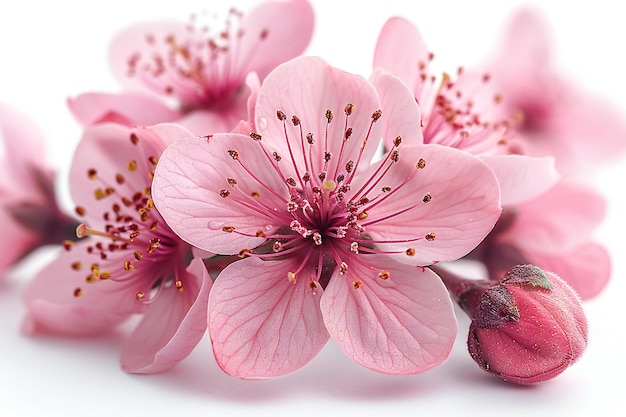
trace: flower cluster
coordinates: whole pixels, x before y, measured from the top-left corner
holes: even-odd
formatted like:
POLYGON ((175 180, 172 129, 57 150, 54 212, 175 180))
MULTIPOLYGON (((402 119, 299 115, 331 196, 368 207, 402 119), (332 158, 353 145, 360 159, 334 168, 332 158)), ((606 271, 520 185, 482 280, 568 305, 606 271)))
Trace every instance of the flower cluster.
POLYGON ((432 69, 433 56, 415 25, 403 17, 390 17, 372 48, 373 66, 361 74, 350 74, 315 56, 304 55, 314 29, 314 11, 308 0, 279 0, 262 3, 245 14, 232 8, 220 28, 204 26, 197 15, 188 22, 145 22, 121 32, 112 42, 112 67, 124 90, 120 93, 87 93, 68 99, 69 109, 84 131, 71 163, 69 188, 75 211, 66 214, 57 200, 53 169, 38 156, 41 136, 26 118, 5 105, 0 106, 0 132, 6 144, 6 174, 0 178, 0 197, 5 235, 0 275, 42 245, 58 244, 59 255, 29 282, 23 296, 27 311, 22 328, 27 334, 89 335, 107 331, 135 316, 141 317, 121 348, 121 368, 132 373, 165 372, 189 355, 203 337, 209 337, 217 365, 229 375, 252 380, 291 374, 309 363, 331 338, 357 364, 385 374, 417 374, 438 366, 448 358, 458 333, 455 303, 472 318, 467 340, 470 356, 482 369, 513 383, 530 384, 554 378, 582 355, 587 342, 587 325, 581 302, 600 293, 610 278, 609 252, 592 238, 604 215, 604 198, 580 177, 581 167, 603 164, 626 151, 626 123, 621 115, 589 94, 568 84, 549 61, 550 52, 539 38, 548 36, 542 19, 527 9, 514 18, 499 50, 478 66, 439 74, 432 69), (464 277, 456 266, 470 261, 483 268, 481 279, 464 277), (595 142, 589 141, 586 129, 594 131, 595 142))

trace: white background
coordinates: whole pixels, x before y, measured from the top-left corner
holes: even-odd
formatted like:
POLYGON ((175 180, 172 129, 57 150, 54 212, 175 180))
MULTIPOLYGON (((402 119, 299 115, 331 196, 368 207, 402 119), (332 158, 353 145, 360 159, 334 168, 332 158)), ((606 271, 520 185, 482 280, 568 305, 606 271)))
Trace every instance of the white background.
MULTIPOLYGON (((266 381, 245 381, 225 376, 214 363, 208 341, 203 341, 189 358, 168 373, 149 376, 128 375, 118 368, 121 331, 93 339, 27 338, 18 332, 24 310, 19 297, 32 268, 23 266, 0 283, 0 416, 98 416, 121 415, 184 416, 229 415, 419 415, 552 416, 625 415, 623 376, 626 372, 624 306, 626 262, 621 241, 626 205, 622 183, 626 172, 626 162, 597 174, 597 185, 608 197, 609 211, 597 237, 612 251, 615 269, 611 283, 599 297, 584 304, 590 325, 589 347, 579 362, 551 382, 531 387, 509 385, 480 371, 465 350, 467 320, 460 315, 460 334, 451 357, 445 364, 422 375, 401 377, 378 374, 355 365, 330 343, 308 367, 290 376, 266 381)), ((626 30, 619 2, 596 0, 592 2, 486 1, 399 1, 360 2, 313 0, 317 15, 316 30, 308 54, 319 55, 345 70, 368 76, 377 35, 387 17, 401 13, 418 25, 438 62, 453 72, 459 65, 471 66, 490 50, 510 13, 522 4, 534 4, 546 15, 555 33, 557 58, 563 72, 586 87, 613 100, 626 113, 626 65, 622 57, 626 30)), ((117 30, 133 22, 169 16, 185 19, 191 14, 213 6, 223 10, 232 5, 244 8, 254 3, 250 0, 145 2, 110 0, 101 2, 39 1, 3 2, 0 6, 0 99, 31 116, 45 134, 49 159, 59 168, 59 185, 63 194, 71 151, 81 134, 65 107, 66 97, 88 91, 115 91, 119 88, 108 70, 107 44, 117 30)), ((38 252, 36 261, 44 262, 51 254, 38 252)))

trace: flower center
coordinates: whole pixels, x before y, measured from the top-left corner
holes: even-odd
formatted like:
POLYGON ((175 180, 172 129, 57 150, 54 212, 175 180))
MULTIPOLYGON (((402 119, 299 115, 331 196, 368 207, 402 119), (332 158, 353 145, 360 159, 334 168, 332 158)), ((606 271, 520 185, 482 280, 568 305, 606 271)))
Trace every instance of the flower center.
MULTIPOLYGON (((165 223, 155 207, 151 197, 151 185, 157 158, 149 155, 145 161, 129 160, 125 172, 116 172, 113 179, 100 176, 96 168, 89 168, 86 173, 89 179, 94 182, 93 196, 99 205, 91 210, 101 210, 102 220, 98 219, 81 206, 77 206, 75 210, 77 214, 98 224, 99 228, 92 228, 85 223, 80 224, 76 230, 77 238, 93 238, 93 243, 85 246, 84 253, 77 253, 76 260, 69 266, 76 271, 86 271, 85 282, 91 284, 108 280, 123 281, 136 288, 135 297, 143 302, 150 302, 164 286, 175 285, 181 293, 184 289, 182 281, 175 277, 177 271, 172 271, 172 256, 187 256, 188 251, 165 223), (132 184, 146 184, 142 190, 133 190, 132 184)), ((139 145, 139 139, 134 133, 130 137, 132 145, 139 145)), ((83 295, 83 287, 77 287, 73 294, 78 297, 83 295)), ((67 251, 74 247, 73 242, 66 241, 64 245, 67 251)))
MULTIPOLYGON (((329 127, 336 117, 331 109, 325 112, 327 128, 324 137, 319 140, 303 129, 300 118, 294 114, 290 120, 282 110, 277 110, 276 117, 283 124, 287 156, 283 156, 266 148, 259 134, 253 132, 249 135, 260 147, 287 190, 283 194, 265 184, 246 164, 242 152, 232 148, 227 153, 249 175, 284 205, 284 210, 274 210, 260 199, 260 193, 254 193, 252 200, 247 193, 234 192, 238 183, 237 178, 227 177, 229 187, 219 190, 220 196, 274 219, 281 226, 272 231, 259 230, 253 235, 239 230, 235 224, 222 227, 223 232, 266 238, 265 243, 258 247, 241 249, 240 257, 254 256, 268 260, 296 256, 300 265, 288 273, 287 279, 295 283, 302 270, 315 271, 311 281, 311 288, 324 287, 337 266, 341 274, 345 273, 351 262, 358 261, 357 254, 393 254, 416 255, 413 247, 402 249, 383 249, 386 244, 407 244, 421 239, 434 240, 435 233, 410 239, 394 240, 377 240, 368 235, 368 227, 401 215, 433 199, 429 193, 416 201, 407 202, 406 207, 382 216, 371 216, 378 206, 396 195, 399 190, 411 181, 419 170, 425 168, 426 161, 420 158, 412 171, 407 170, 405 178, 392 186, 386 184, 389 174, 401 157, 398 149, 402 141, 398 135, 392 147, 375 167, 369 167, 369 161, 363 161, 364 151, 371 137, 373 125, 381 118, 382 112, 378 109, 371 114, 370 124, 357 151, 346 144, 356 136, 349 122, 356 106, 349 103, 344 107, 344 125, 341 146, 331 147, 333 138, 328 137, 329 127), (299 140, 292 140, 293 127, 299 140), (367 169, 368 174, 360 173, 359 168, 367 169)), ((380 279, 388 279, 389 273, 381 270, 380 279)))
POLYGON ((241 48, 243 37, 255 37, 258 42, 264 41, 270 32, 266 28, 257 33, 247 33, 242 23, 243 13, 231 8, 221 29, 217 30, 199 21, 200 16, 194 14, 182 33, 169 33, 162 36, 152 33, 147 33, 144 38, 147 45, 147 52, 135 51, 127 60, 127 76, 139 78, 146 85, 158 92, 178 98, 185 110, 210 107, 230 101, 239 89, 245 76, 240 69, 253 59, 257 47, 241 48))

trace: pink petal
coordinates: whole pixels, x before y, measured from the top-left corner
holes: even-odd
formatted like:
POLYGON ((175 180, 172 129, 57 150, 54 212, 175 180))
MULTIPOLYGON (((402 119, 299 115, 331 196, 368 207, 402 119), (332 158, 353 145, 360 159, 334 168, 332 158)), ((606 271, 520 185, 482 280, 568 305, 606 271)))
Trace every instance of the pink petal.
MULTIPOLYGON (((496 73, 504 72, 510 75, 519 74, 527 80, 550 66, 552 58, 552 34, 546 21, 538 12, 530 8, 521 8, 510 21, 498 51, 497 60, 494 64, 496 73)), ((522 81, 519 85, 526 85, 522 81)))
POLYGON ((500 185, 501 195, 501 204, 504 206, 517 204, 534 199, 542 194, 555 185, 560 176, 555 167, 554 162, 554 158, 547 157, 541 158, 535 158, 519 155, 502 155, 500 156, 482 156, 481 159, 493 171, 497 178, 500 185))
POLYGON ((181 127, 166 124, 148 128, 131 128, 121 125, 108 123, 87 128, 82 139, 76 148, 70 171, 70 192, 74 201, 86 211, 85 218, 91 228, 105 224, 102 213, 106 205, 96 197, 96 191, 113 186, 117 194, 132 199, 135 192, 145 190, 150 184, 150 173, 154 168, 153 162, 148 161, 150 157, 157 158, 169 143, 181 138, 190 137, 191 133, 181 127), (125 178, 122 184, 112 183, 118 174, 125 178), (128 164, 132 161, 136 162, 136 170, 128 171, 128 164), (131 135, 139 140, 136 146, 131 146, 131 135), (88 173, 95 169, 97 178, 93 180, 88 173))
POLYGON ((300 273, 294 283, 288 279, 287 272, 296 270, 299 261, 293 258, 277 261, 263 261, 256 258, 248 258, 226 267, 215 282, 209 298, 209 332, 213 345, 214 353, 220 367, 230 375, 245 378, 266 378, 288 374, 301 368, 317 355, 328 339, 319 307, 322 288, 311 288, 311 280, 306 273, 300 273))
MULTIPOLYGON (((375 123, 371 128, 373 112, 382 109, 378 95, 371 83, 359 76, 346 73, 330 66, 319 57, 300 57, 278 67, 265 80, 258 95, 255 116, 255 125, 259 134, 274 147, 280 147, 280 154, 286 158, 289 154, 285 137, 285 129, 292 147, 296 150, 301 149, 301 137, 311 132, 316 142, 316 146, 312 146, 312 167, 308 171, 315 172, 327 171, 332 174, 339 165, 343 168, 345 155, 353 156, 358 154, 364 141, 368 140, 363 151, 362 161, 370 161, 377 150, 381 135, 381 122, 375 123), (325 151, 333 155, 326 170, 323 165, 325 151), (284 124, 277 119, 277 110, 283 111, 286 117, 284 124), (354 106, 351 116, 346 116, 345 109, 350 103, 354 106), (329 124, 326 116, 327 109, 333 112, 333 121, 329 124), (352 134, 348 140, 344 141, 347 126, 352 128, 352 134), (299 118, 300 124, 295 127, 291 120, 294 115, 299 118)), ((301 172, 306 171, 301 151, 297 152, 296 161, 301 172)))
POLYGON ((378 258, 374 261, 368 256, 368 264, 353 262, 347 272, 342 275, 337 272, 333 275, 321 301, 321 308, 326 326, 331 336, 345 353, 362 365, 379 372, 394 374, 413 374, 426 371, 442 363, 449 355, 458 330, 451 300, 445 287, 438 276, 430 270, 398 264, 387 258, 378 258), (389 279, 381 279, 379 273, 389 273, 389 279))
POLYGON ((540 152, 537 141, 547 142, 549 154, 556 157, 557 167, 566 174, 579 175, 584 174, 616 161, 623 156, 626 151, 626 119, 622 111, 618 108, 611 101, 587 92, 577 90, 573 85, 566 85, 567 94, 554 104, 550 118, 544 134, 529 138, 531 152, 540 152))
POLYGON ((606 286, 611 276, 611 261, 609 253, 605 247, 593 242, 587 242, 572 249, 572 250, 550 254, 535 252, 530 255, 531 261, 539 266, 543 269, 554 273, 569 284, 578 294, 584 300, 588 300, 598 295, 606 286))
POLYGON ((96 93, 87 93, 68 99, 68 107, 75 117, 83 126, 87 126, 111 121, 124 124, 130 127, 137 125, 147 126, 159 123, 174 121, 180 117, 179 113, 164 105, 162 101, 151 96, 130 93, 118 94, 96 93))
MULTIPOLYGON (((226 109, 224 111, 202 110, 196 110, 189 113, 180 118, 176 122, 177 124, 184 127, 197 136, 203 136, 218 133, 227 133, 232 131, 242 119, 245 119, 245 109, 239 109, 235 107, 226 109)), ((246 133, 247 135, 250 131, 249 129, 246 133)))
POLYGON ((606 205, 603 197, 587 186, 569 181, 562 180, 541 196, 531 201, 516 206, 517 214, 515 220, 511 227, 497 238, 503 241, 510 240, 526 252, 534 252, 557 253, 569 250, 587 240, 603 219, 605 214, 606 205))
POLYGON ((209 252, 223 254, 235 254, 244 248, 254 248, 266 240, 262 237, 256 237, 258 231, 269 232, 285 221, 284 208, 287 203, 286 193, 284 184, 276 173, 271 161, 253 141, 250 137, 234 134, 219 134, 209 138, 192 138, 174 143, 163 154, 156 169, 152 192, 156 207, 172 230, 188 242, 209 252), (253 194, 268 207, 266 212, 254 210, 239 202, 251 199, 253 194), (234 160, 229 154, 229 150, 238 150, 238 159, 234 160), (241 162, 258 177, 254 177, 241 166, 241 162), (235 227, 234 231, 226 232, 228 227, 235 227), (280 206, 280 211, 271 209, 280 206))
POLYGON ((314 20, 314 14, 310 3, 305 0, 288 0, 284 1, 265 1, 245 15, 242 25, 244 29, 239 57, 239 73, 245 76, 249 72, 254 72, 262 79, 278 65, 300 55, 308 45, 313 32, 314 20), (259 43, 259 37, 264 38, 259 43))
POLYGON ((374 59, 374 68, 381 68, 399 77, 413 92, 415 97, 421 97, 423 82, 420 77, 421 74, 428 74, 428 65, 430 61, 428 48, 417 28, 409 21, 401 17, 393 17, 388 20, 381 31, 376 47, 374 59))
MULTIPOLYGON (((439 145, 418 145, 404 147, 400 145, 400 159, 384 178, 380 186, 390 186, 392 195, 370 209, 365 208, 369 216, 362 224, 374 240, 406 240, 402 243, 385 245, 385 249, 391 248, 403 253, 397 260, 415 265, 429 265, 433 263, 458 259, 476 247, 491 230, 500 215, 499 190, 496 178, 483 162, 468 153, 439 145), (424 169, 417 169, 416 164, 420 158, 426 162, 424 169), (409 247, 414 249, 414 256, 403 255, 409 247)), ((358 178, 370 178, 369 171, 358 178)), ((361 187, 357 184, 352 184, 353 191, 361 187)))
POLYGON ((121 357, 121 365, 124 370, 131 373, 155 373, 164 371, 174 366, 189 355, 205 333, 207 324, 208 297, 212 282, 201 260, 195 258, 181 277, 176 277, 184 283, 184 290, 181 294, 173 285, 162 291, 146 310, 145 316, 124 344, 121 357))
MULTIPOLYGON (((64 252, 55 260, 37 274, 27 287, 23 295, 27 308, 27 315, 21 328, 28 333, 49 332, 59 334, 76 335, 95 334, 109 330, 143 308, 136 300, 132 291, 128 291, 124 283, 108 280, 101 281, 91 284, 85 283, 85 277, 88 273, 89 259, 84 259, 85 248, 93 243, 87 240, 78 243, 68 252, 64 252), (79 271, 71 266, 77 261, 83 265, 79 271)), ((101 265, 102 270, 108 269, 108 264, 122 263, 122 260, 110 259, 101 265)))
MULTIPOLYGON (((0 252, 3 256, 0 256, 0 280, 3 278, 7 270, 11 267, 25 254, 32 248, 37 245, 38 236, 26 229, 16 222, 14 218, 5 211, 3 209, 0 213, 0 223, 2 226, 2 231, 3 237, 0 241, 0 252)), ((6 200, 0 197, 0 205, 4 205, 6 200)))
POLYGON ((30 119, 20 112, 10 107, 0 103, 0 137, 4 150, 4 162, 7 175, 19 184, 18 191, 29 193, 29 197, 33 197, 31 190, 37 190, 38 185, 33 179, 33 168, 38 169, 43 173, 48 173, 52 176, 50 169, 44 164, 45 158, 45 141, 41 133, 30 119), (23 190, 27 186, 29 190, 23 190))
POLYGON ((383 114, 381 119, 383 126, 383 131, 382 135, 385 143, 388 149, 392 149, 394 140, 399 135, 402 139, 403 143, 410 144, 423 144, 420 109, 416 102, 413 94, 401 80, 393 75, 380 69, 375 69, 370 78, 370 82, 374 85, 381 99, 383 114))

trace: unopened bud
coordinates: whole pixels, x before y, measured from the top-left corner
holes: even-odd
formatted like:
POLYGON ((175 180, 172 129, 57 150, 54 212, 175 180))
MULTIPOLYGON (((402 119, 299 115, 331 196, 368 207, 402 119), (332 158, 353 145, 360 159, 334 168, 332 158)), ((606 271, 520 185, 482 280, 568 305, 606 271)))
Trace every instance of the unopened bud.
MULTIPOLYGON (((581 356, 587 344, 587 322, 579 298, 567 284, 557 276, 531 265, 520 265, 509 270, 501 281, 485 290, 474 305, 468 339, 468 348, 471 356, 481 368, 505 380, 520 384, 532 384, 550 379, 561 373, 581 356)), ((470 310, 466 304, 465 309, 470 310)))

